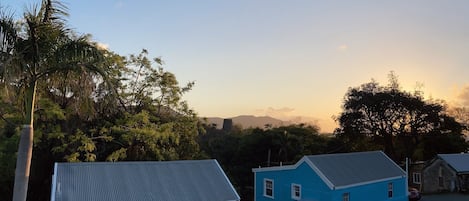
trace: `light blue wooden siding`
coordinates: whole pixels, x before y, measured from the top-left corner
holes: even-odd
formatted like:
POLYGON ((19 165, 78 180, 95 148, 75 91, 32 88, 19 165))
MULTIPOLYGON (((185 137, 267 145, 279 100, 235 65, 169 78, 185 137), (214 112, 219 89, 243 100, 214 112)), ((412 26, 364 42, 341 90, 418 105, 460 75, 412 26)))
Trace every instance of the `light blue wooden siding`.
POLYGON ((293 200, 291 197, 291 184, 293 183, 301 185, 301 194, 302 198, 306 198, 316 200, 330 200, 331 196, 330 191, 331 191, 325 184, 314 172, 307 163, 303 163, 296 168, 298 169, 290 170, 272 171, 256 172, 255 175, 256 176, 255 181, 256 181, 255 188, 255 201, 270 201, 275 200, 288 201, 293 200), (264 179, 272 179, 274 182, 274 199, 263 196, 263 183, 264 179))
POLYGON ((364 185, 343 189, 341 189, 334 191, 333 196, 331 200, 335 200, 342 201, 342 197, 343 193, 350 193, 350 201, 408 201, 405 184, 405 177, 397 179, 375 183, 364 185), (393 183, 393 198, 388 198, 388 183, 393 183))

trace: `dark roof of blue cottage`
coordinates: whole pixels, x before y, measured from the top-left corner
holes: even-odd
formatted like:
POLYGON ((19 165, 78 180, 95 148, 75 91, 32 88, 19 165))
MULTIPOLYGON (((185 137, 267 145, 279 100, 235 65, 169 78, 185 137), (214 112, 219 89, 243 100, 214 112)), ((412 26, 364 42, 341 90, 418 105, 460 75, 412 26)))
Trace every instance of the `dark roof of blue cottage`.
POLYGON ((469 173, 469 153, 458 153, 456 154, 438 154, 437 156, 443 160, 449 165, 457 172, 461 173, 465 173, 465 172, 469 173))
POLYGON ((361 184, 400 177, 405 177, 406 173, 395 163, 382 152, 380 151, 373 151, 369 152, 360 152, 337 154, 316 155, 306 156, 306 157, 320 172, 325 177, 336 187, 361 184))
POLYGON ((103 162, 81 163, 56 163, 53 180, 52 195, 54 201, 80 201, 84 200, 91 201, 171 201, 217 201, 240 200, 239 196, 236 192, 228 179, 216 160, 189 160, 185 161, 145 162, 103 162))
POLYGON ((282 170, 295 169, 303 163, 307 163, 316 174, 332 189, 337 189, 389 180, 397 178, 405 178, 406 174, 402 169, 381 151, 371 151, 369 152, 364 152, 342 153, 334 154, 312 155, 305 156, 294 165, 276 167, 256 168, 252 170, 255 172, 273 171, 282 170))

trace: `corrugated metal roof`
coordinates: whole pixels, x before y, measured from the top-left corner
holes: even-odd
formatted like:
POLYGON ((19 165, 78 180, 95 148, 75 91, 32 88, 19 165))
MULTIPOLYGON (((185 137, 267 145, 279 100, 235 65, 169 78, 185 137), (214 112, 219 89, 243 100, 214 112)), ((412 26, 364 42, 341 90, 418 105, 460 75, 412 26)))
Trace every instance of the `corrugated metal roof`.
POLYGON ((438 158, 439 157, 442 159, 458 172, 469 172, 469 154, 438 154, 438 158))
POLYGON ((399 177, 405 177, 405 172, 382 152, 380 151, 374 151, 370 152, 360 152, 336 154, 315 155, 305 156, 317 169, 325 177, 329 180, 334 187, 337 187, 362 184, 399 177))
POLYGON ((55 174, 55 187, 52 191, 55 201, 165 201, 218 201, 241 200, 216 160, 188 160, 186 161, 146 162, 104 162, 82 163, 56 163, 55 174))

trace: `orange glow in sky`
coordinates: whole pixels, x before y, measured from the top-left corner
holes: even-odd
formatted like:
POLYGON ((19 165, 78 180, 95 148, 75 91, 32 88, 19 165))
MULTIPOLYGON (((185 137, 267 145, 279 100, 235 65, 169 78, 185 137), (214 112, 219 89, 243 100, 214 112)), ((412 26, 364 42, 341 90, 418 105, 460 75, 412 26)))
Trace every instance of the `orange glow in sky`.
MULTIPOLYGON (((438 0, 414 0, 381 1, 371 0, 343 1, 278 0, 196 1, 174 1, 160 0, 148 1, 110 0, 106 1, 84 0, 77 1, 67 0, 70 13, 69 24, 81 33, 91 33, 95 40, 108 46, 111 50, 124 55, 140 52, 141 48, 147 48, 153 57, 161 56, 166 63, 165 68, 175 74, 181 83, 196 81, 195 88, 184 97, 200 116, 225 118, 241 115, 269 115, 283 119, 298 118, 317 121, 323 132, 331 132, 336 126, 331 117, 340 113, 343 97, 349 87, 356 87, 374 78, 383 85, 387 83, 387 75, 391 70, 397 74, 404 89, 413 90, 417 82, 422 83, 425 96, 452 102, 469 84, 469 1, 461 0, 444 1, 438 0)), ((2 0, 2 4, 21 11, 23 7, 37 1, 2 0)))

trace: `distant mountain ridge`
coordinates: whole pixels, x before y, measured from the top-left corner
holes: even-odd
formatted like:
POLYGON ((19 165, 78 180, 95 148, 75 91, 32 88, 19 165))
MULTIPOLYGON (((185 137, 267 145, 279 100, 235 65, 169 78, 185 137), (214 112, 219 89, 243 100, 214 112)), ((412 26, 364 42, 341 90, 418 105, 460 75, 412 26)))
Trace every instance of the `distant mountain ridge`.
POLYGON ((291 124, 291 122, 288 122, 277 119, 272 117, 266 116, 241 115, 236 117, 228 118, 212 117, 208 117, 206 118, 208 123, 211 124, 216 124, 218 129, 221 129, 223 125, 223 120, 226 119, 232 119, 233 123, 233 125, 241 125, 243 129, 244 128, 254 128, 258 127, 260 128, 264 128, 266 124, 269 124, 273 126, 273 127, 277 127, 291 124))

